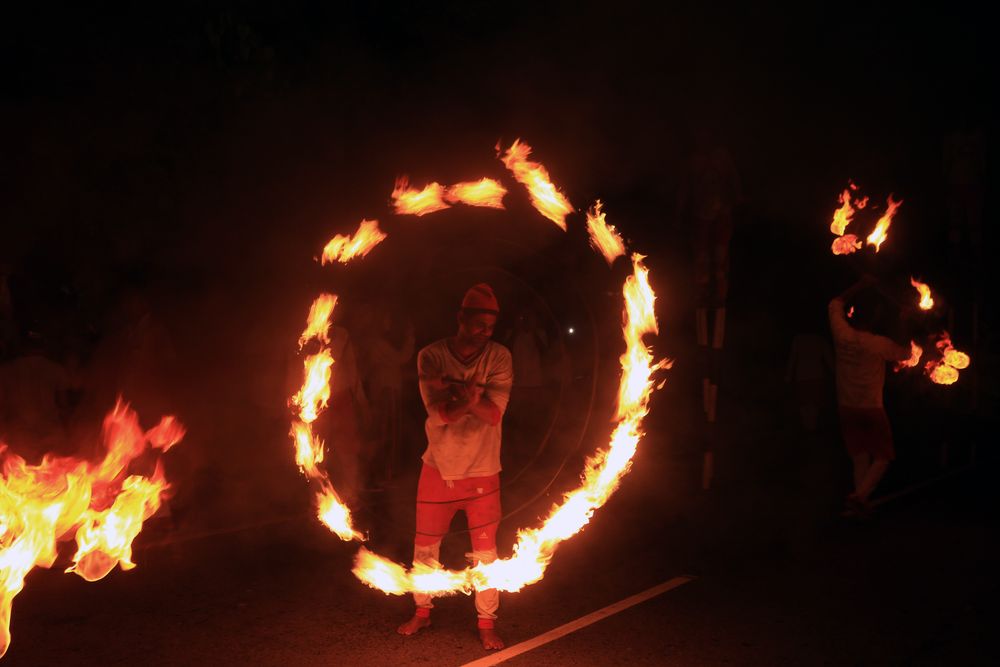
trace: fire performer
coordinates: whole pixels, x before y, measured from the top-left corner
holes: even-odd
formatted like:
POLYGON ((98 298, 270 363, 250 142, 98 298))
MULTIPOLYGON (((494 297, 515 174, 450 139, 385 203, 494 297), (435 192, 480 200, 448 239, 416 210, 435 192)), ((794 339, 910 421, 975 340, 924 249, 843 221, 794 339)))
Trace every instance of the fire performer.
MULTIPOLYGON (((418 355, 419 389, 428 414, 425 427, 428 442, 417 490, 414 564, 429 564, 438 562, 442 537, 447 533, 454 514, 460 509, 466 513, 473 550, 469 557, 475 562, 491 562, 497 558, 496 533, 501 516, 499 474, 500 470, 501 424, 513 383, 512 356, 505 347, 490 340, 499 314, 498 302, 490 286, 480 282, 465 293, 457 318, 458 327, 456 335, 428 345, 418 355)), ((475 600, 480 638, 485 649, 498 649, 504 646, 494 627, 500 592, 491 589, 476 592, 475 600)), ((432 596, 415 593, 416 610, 413 617, 398 628, 399 635, 412 635, 431 624, 432 596)))
POLYGON ((885 301, 873 288, 874 280, 866 276, 829 303, 829 319, 835 346, 837 394, 842 437, 846 448, 853 461, 854 490, 847 498, 847 513, 851 515, 865 514, 869 509, 868 499, 886 471, 894 455, 891 427, 883 406, 885 366, 888 361, 902 361, 909 358, 910 350, 878 332, 883 329, 886 307, 885 301), (846 313, 849 302, 855 312, 849 321, 846 313))

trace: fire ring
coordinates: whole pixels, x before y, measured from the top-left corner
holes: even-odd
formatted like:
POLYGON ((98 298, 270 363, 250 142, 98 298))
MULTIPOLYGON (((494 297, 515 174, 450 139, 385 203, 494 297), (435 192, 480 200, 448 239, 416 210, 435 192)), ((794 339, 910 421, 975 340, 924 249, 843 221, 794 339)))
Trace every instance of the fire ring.
MULTIPOLYGON (((352 571, 362 582, 387 594, 399 595, 417 592, 439 596, 490 589, 513 592, 541 579, 559 544, 580 531, 611 496, 628 470, 643 433, 641 429, 654 387, 654 373, 670 367, 669 360, 655 360, 643 337, 658 332, 654 308, 655 298, 641 254, 632 253, 632 271, 623 282, 623 333, 626 349, 620 360, 622 369, 611 441, 586 460, 579 487, 565 494, 538 528, 518 530, 512 556, 458 570, 448 570, 439 565, 416 565, 409 570, 360 546, 352 571)), ((330 396, 330 382, 336 361, 330 346, 329 329, 338 296, 324 293, 315 298, 308 315, 306 327, 299 339, 300 350, 309 344, 319 349, 305 357, 303 387, 289 400, 294 413, 291 430, 297 464, 307 479, 316 483, 317 518, 343 540, 365 542, 364 536, 355 528, 350 509, 341 499, 323 467, 325 445, 313 432, 312 424, 327 406, 330 396)), ((412 188, 405 179, 398 180, 392 195, 396 215, 425 215, 461 204, 502 209, 506 188, 494 179, 484 178, 447 187, 434 182, 421 189, 412 188)), ((575 210, 566 197, 552 182, 544 166, 529 159, 531 147, 517 140, 499 157, 518 183, 526 187, 533 207, 565 232, 567 216, 575 210)), ((321 263, 346 262, 363 257, 387 237, 375 220, 362 220, 354 236, 336 235, 323 250, 321 263)), ((612 266, 617 258, 626 255, 624 240, 606 220, 600 200, 585 215, 591 245, 612 266)))

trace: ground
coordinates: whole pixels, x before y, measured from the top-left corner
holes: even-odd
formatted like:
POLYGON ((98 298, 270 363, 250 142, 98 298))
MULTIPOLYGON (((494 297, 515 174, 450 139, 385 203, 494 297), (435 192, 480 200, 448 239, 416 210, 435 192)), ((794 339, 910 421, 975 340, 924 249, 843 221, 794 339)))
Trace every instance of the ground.
MULTIPOLYGON (((663 522, 649 507, 665 498, 641 484, 626 485, 582 534, 559 549, 545 580, 517 594, 504 595, 499 626, 511 646, 680 574, 693 574, 697 580, 511 660, 511 664, 748 665, 962 665, 993 664, 997 651, 987 632, 995 627, 998 542, 993 510, 996 499, 974 471, 883 505, 872 520, 855 524, 827 516, 806 532, 788 529, 791 513, 760 496, 732 498, 725 490, 700 496, 684 515, 663 522), (731 524, 736 506, 741 506, 743 530, 731 524)), ((137 551, 138 568, 92 585, 55 570, 34 572, 14 604, 12 645, 5 659, 9 665, 100 664, 257 664, 457 665, 482 657, 471 600, 462 596, 439 601, 433 627, 413 638, 398 637, 393 629, 411 612, 411 602, 365 588, 349 572, 354 548, 327 534, 308 517, 260 528, 137 551)), ((646 459, 647 475, 670 475, 670 460, 646 459)))

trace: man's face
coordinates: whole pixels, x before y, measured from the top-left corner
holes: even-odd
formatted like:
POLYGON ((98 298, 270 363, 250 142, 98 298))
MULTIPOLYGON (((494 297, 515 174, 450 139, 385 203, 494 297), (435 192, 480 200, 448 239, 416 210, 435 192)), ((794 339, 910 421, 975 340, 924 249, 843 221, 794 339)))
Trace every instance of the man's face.
POLYGON ((459 325, 459 337, 469 341, 479 347, 483 347, 489 341, 493 334, 494 328, 497 320, 497 316, 489 313, 477 313, 473 314, 460 312, 458 317, 459 325))

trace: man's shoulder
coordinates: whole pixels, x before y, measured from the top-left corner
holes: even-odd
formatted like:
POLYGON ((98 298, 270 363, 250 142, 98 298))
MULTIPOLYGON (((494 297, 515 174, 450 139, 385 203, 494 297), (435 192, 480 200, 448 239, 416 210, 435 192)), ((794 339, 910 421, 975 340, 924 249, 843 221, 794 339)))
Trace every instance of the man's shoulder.
POLYGON ((505 346, 492 340, 487 343, 487 346, 485 353, 489 357, 498 361, 510 361, 512 357, 510 350, 505 346))
POLYGON ((447 351, 447 339, 445 338, 433 342, 421 348, 418 354, 420 357, 424 357, 428 355, 440 355, 447 351))

